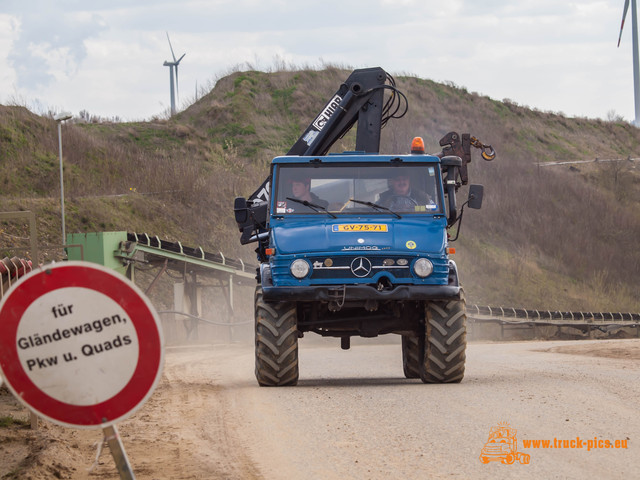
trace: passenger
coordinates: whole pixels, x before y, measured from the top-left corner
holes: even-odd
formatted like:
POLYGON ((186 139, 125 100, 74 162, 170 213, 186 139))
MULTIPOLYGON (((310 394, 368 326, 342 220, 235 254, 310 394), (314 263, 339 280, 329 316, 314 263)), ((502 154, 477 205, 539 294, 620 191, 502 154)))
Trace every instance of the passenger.
POLYGON ((394 211, 415 211, 415 206, 435 205, 433 201, 429 195, 417 189, 412 189, 410 176, 403 172, 398 172, 389 179, 389 185, 390 189, 380 194, 379 199, 377 203, 394 211))

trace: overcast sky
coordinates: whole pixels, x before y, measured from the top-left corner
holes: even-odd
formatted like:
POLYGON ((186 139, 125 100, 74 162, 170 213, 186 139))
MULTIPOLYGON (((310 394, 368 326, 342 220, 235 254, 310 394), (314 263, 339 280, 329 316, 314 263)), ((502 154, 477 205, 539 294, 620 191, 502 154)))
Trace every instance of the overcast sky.
POLYGON ((72 1, 68 0, 0 0, 0 103, 21 103, 37 111, 69 111, 76 115, 82 110, 105 117, 139 120, 162 114, 169 108, 169 70, 162 62, 172 59, 165 32, 169 32, 176 57, 186 53, 179 67, 180 106, 195 96, 196 86, 208 85, 237 66, 269 70, 283 61, 290 65, 321 67, 322 63, 359 67, 380 66, 393 74, 408 73, 437 81, 448 81, 499 100, 507 98, 520 104, 573 116, 606 118, 612 111, 628 120, 634 119, 630 13, 627 19, 620 48, 616 48, 624 1, 490 0, 218 0, 107 0, 72 1))

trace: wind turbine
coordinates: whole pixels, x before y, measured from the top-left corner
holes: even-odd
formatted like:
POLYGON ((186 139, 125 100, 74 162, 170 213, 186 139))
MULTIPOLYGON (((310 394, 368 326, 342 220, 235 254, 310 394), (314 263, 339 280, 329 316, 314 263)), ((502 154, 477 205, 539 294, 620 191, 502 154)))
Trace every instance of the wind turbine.
POLYGON ((171 110, 171 116, 175 115, 176 111, 175 101, 176 97, 176 92, 179 91, 178 86, 178 66, 180 62, 187 53, 183 54, 177 61, 173 50, 168 33, 166 32, 167 37, 172 55, 173 59, 173 62, 165 61, 163 65, 170 67, 170 88, 171 110), (174 88, 174 66, 175 68, 175 91, 174 88))
MULTIPOLYGON (((636 0, 631 0, 632 14, 632 31, 633 63, 634 85, 635 115, 634 126, 640 126, 640 69, 639 62, 638 39, 637 11, 636 6, 636 0)), ((621 26, 618 43, 619 48, 623 28, 626 16, 629 6, 629 0, 625 0, 621 26)))

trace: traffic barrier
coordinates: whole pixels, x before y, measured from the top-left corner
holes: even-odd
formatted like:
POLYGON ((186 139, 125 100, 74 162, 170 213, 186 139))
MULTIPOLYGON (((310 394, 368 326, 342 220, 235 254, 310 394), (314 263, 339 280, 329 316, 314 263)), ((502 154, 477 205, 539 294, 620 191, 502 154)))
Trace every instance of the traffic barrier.
POLYGON ((7 290, 20 278, 28 273, 32 271, 32 261, 13 256, 12 258, 6 257, 0 260, 0 298, 2 298, 7 290))
POLYGON ((499 324, 500 328, 500 337, 504 338, 505 327, 512 329, 535 329, 539 327, 550 326, 556 327, 560 330, 564 327, 570 327, 580 330, 591 338, 594 330, 598 330, 606 334, 610 334, 624 328, 635 328, 639 339, 640 337, 640 313, 604 312, 594 312, 570 311, 566 312, 546 310, 533 310, 509 307, 497 307, 473 305, 467 305, 467 317, 473 322, 478 324, 487 323, 499 324))

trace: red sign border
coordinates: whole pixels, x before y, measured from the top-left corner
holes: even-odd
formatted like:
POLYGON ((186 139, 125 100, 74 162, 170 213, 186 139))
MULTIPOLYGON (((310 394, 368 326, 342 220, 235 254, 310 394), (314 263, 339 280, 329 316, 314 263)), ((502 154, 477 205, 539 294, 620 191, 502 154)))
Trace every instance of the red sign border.
POLYGON ((42 267, 21 278, 0 302, 0 370, 8 387, 21 402, 41 416, 61 425, 87 428, 114 424, 135 412, 150 396, 160 380, 164 361, 163 337, 159 319, 155 310, 146 296, 137 286, 120 275, 100 265, 87 262, 71 261, 42 267), (30 379, 19 361, 17 346, 17 330, 25 310, 39 297, 50 292, 69 287, 87 288, 102 293, 120 305, 125 311, 135 328, 138 339, 138 363, 129 382, 114 396, 95 405, 79 406, 59 401, 40 390, 30 379))

